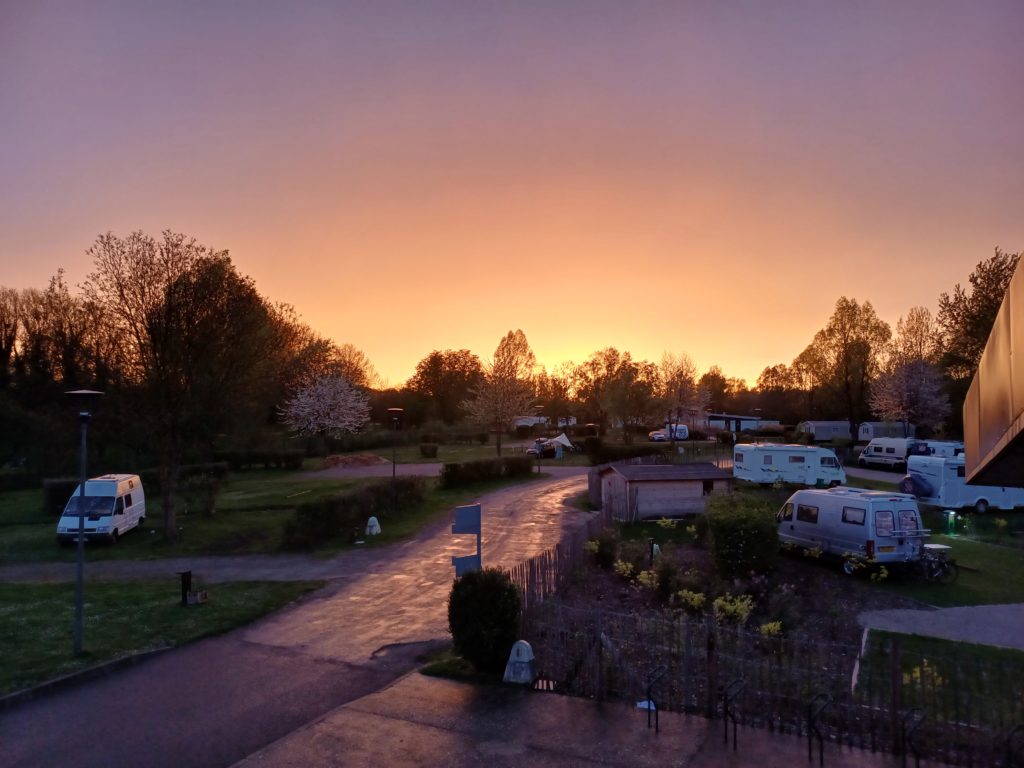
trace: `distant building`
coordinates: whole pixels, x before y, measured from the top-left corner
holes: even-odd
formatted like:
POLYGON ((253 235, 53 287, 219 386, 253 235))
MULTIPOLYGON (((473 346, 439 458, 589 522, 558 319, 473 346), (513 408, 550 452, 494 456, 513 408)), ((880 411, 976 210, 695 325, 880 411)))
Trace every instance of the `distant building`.
POLYGON ((547 417, 539 416, 521 416, 515 418, 513 423, 515 427, 524 427, 545 426, 549 423, 549 419, 547 417))
POLYGON ((842 439, 852 440, 850 425, 849 421, 805 421, 798 424, 796 430, 798 434, 810 435, 815 442, 829 441, 837 438, 842 439))
POLYGON ((606 509, 615 520, 632 521, 704 513, 708 497, 714 494, 731 492, 734 480, 731 472, 705 462, 674 465, 634 464, 611 464, 594 468, 591 472, 600 490, 601 509, 606 509))
POLYGON ((906 425, 906 434, 904 431, 904 424, 901 422, 862 422, 858 428, 858 441, 867 442, 875 438, 884 437, 910 438, 915 437, 916 427, 912 424, 906 425))
POLYGON ((710 431, 728 431, 732 432, 753 431, 773 427, 781 429, 781 423, 777 420, 764 419, 758 416, 750 416, 720 413, 708 413, 707 418, 707 424, 710 431))

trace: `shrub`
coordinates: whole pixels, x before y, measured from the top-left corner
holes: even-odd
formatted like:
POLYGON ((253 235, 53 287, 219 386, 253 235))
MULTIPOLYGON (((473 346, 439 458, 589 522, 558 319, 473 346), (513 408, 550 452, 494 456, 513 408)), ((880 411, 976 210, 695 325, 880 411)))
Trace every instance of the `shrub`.
POLYGON ((533 459, 527 456, 514 456, 501 459, 489 459, 458 463, 444 463, 441 474, 441 488, 456 488, 477 483, 496 480, 505 477, 510 478, 528 476, 533 470, 533 459))
POLYGON ((287 549, 313 549, 331 540, 355 530, 361 532, 369 516, 376 516, 385 524, 387 519, 394 519, 394 510, 400 511, 418 506, 423 500, 425 495, 423 477, 409 476, 372 483, 326 499, 306 502, 297 506, 293 517, 286 523, 283 535, 282 546, 287 549))
POLYGON ((684 589, 676 592, 676 597, 683 608, 687 613, 694 614, 699 614, 703 612, 706 602, 706 595, 703 593, 684 589))
POLYGON ((657 589, 659 581, 658 580, 658 574, 653 570, 644 570, 639 572, 636 579, 638 584, 643 588, 652 590, 657 589))
POLYGON ((699 441, 707 440, 708 436, 706 432, 702 430, 698 429, 689 429, 689 439, 692 441, 699 441))
POLYGON ((721 431, 716 434, 716 439, 719 444, 730 446, 734 444, 735 439, 733 433, 728 431, 721 431))
POLYGON ((421 443, 419 447, 420 451, 421 457, 426 458, 436 458, 437 456, 439 447, 437 443, 421 443))
POLYGON ((669 557, 664 555, 657 559, 655 566, 655 572, 657 576, 657 593, 662 600, 667 601, 678 588, 679 578, 678 569, 669 557))
POLYGON ((733 493, 710 497, 707 518, 711 554, 719 576, 724 579, 747 576, 751 573, 763 573, 770 569, 777 553, 778 545, 776 528, 772 511, 764 501, 733 493))
POLYGON ((735 624, 742 627, 748 619, 753 608, 753 598, 748 595, 733 596, 728 593, 715 599, 713 603, 713 611, 716 619, 721 622, 735 624))
POLYGON ((632 580, 635 570, 634 564, 621 560, 616 560, 613 567, 616 573, 620 576, 628 580, 632 580))
POLYGON ((489 442, 489 434, 486 432, 480 432, 476 434, 476 439, 479 444, 484 445, 489 442))
POLYGON ((595 561, 598 566, 606 570, 612 567, 616 559, 616 554, 618 542, 616 534, 613 529, 607 528, 599 532, 595 540, 596 548, 594 552, 595 561))
POLYGON ((513 644, 518 636, 521 603, 518 590, 503 571, 492 568, 467 573, 455 580, 448 600, 448 621, 455 651, 472 664, 478 672, 500 674, 504 668, 513 644))

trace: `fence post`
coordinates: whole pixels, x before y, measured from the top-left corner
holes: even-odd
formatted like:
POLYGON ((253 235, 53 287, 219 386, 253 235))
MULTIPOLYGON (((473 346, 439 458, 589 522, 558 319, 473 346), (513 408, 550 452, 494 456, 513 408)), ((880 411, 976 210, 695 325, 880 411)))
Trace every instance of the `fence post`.
POLYGON ((716 711, 717 685, 718 673, 717 666, 716 639, 712 619, 708 618, 705 623, 706 639, 706 667, 707 679, 706 702, 706 712, 708 717, 713 719, 716 711))
POLYGON ((892 637, 890 647, 890 692, 891 696, 890 707, 890 725, 892 737, 893 754, 901 753, 901 737, 902 721, 901 716, 902 670, 900 645, 898 637, 892 637))

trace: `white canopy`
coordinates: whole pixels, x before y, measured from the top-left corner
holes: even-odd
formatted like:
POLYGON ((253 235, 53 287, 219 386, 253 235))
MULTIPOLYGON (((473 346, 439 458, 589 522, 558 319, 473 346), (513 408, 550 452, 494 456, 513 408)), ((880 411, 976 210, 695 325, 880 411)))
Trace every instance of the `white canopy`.
POLYGON ((557 436, 546 441, 542 444, 545 446, 554 446, 559 444, 568 449, 572 449, 573 445, 564 432, 557 436))

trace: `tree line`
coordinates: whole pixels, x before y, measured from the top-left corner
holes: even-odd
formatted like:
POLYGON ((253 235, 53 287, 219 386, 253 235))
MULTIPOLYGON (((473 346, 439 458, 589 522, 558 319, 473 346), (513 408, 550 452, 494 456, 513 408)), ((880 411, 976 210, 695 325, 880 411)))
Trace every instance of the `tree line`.
POLYGON ((368 424, 389 425, 388 408, 403 408, 401 427, 440 428, 469 426, 496 433, 499 454, 502 436, 520 416, 543 415, 554 425, 576 422, 623 427, 627 440, 652 424, 692 422, 707 411, 762 415, 790 425, 805 419, 848 419, 852 425, 872 417, 909 421, 937 432, 959 433, 963 399, 1019 256, 998 250, 938 301, 938 315, 914 306, 891 330, 868 303, 841 296, 830 319, 793 361, 766 367, 753 388, 713 366, 701 374, 685 352, 666 352, 658 362, 634 359, 630 353, 608 346, 578 363, 568 361, 550 370, 538 365, 522 330, 509 331, 486 360, 466 349, 433 350, 420 360, 412 377, 399 387, 384 387, 364 352, 323 337, 304 323, 293 307, 269 300, 234 265, 227 251, 211 249, 182 234, 166 231, 156 238, 138 231, 124 237, 101 234, 88 250, 93 269, 74 293, 59 270, 45 289, 0 288, 0 466, 23 468, 37 474, 72 471, 77 445, 64 392, 86 387, 104 392, 94 426, 97 449, 106 466, 159 465, 166 535, 173 536, 177 470, 183 463, 207 460, 218 447, 256 446, 282 434, 323 434, 364 430, 368 424))

